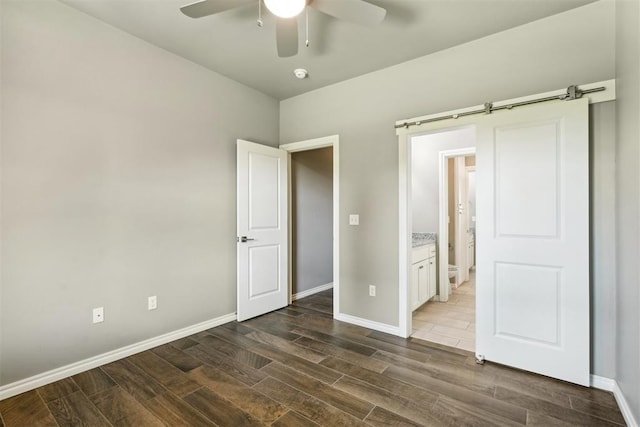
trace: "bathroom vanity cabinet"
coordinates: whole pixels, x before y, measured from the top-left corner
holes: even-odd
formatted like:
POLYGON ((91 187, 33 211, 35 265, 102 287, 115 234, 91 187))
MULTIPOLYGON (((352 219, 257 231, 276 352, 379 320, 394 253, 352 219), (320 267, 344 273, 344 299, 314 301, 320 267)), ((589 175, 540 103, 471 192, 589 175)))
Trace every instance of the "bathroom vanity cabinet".
POLYGON ((436 247, 434 243, 414 248, 412 252, 412 310, 414 310, 436 295, 436 247))

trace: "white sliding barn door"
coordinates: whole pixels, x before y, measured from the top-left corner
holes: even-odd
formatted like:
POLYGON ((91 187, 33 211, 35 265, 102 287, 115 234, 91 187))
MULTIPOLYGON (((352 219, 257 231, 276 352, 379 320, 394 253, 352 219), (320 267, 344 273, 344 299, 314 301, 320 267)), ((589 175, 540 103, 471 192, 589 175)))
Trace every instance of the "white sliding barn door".
POLYGON ((241 321, 284 307, 288 304, 288 264, 287 153, 282 150, 242 140, 237 140, 237 268, 237 318, 241 321))
POLYGON ((589 336, 589 243, 588 99, 564 102, 549 102, 486 115, 477 121, 477 311, 477 337, 476 354, 488 360, 587 386, 589 382, 590 351, 589 336))

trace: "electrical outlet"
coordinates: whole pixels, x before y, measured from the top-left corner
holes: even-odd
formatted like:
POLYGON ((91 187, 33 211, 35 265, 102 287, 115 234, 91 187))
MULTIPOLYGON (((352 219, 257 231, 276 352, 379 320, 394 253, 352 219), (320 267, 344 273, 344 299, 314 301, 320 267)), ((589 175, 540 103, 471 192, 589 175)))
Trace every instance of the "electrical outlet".
POLYGON ((369 285, 369 296, 375 297, 376 295, 376 286, 374 285, 369 285))
POLYGON ((148 297, 148 310, 153 310, 157 309, 157 296, 152 296, 148 297))
POLYGON ((359 215, 357 214, 350 214, 349 217, 349 224, 352 225, 359 225, 359 215))
POLYGON ((104 309, 103 307, 93 308, 93 323, 100 323, 104 321, 104 309))

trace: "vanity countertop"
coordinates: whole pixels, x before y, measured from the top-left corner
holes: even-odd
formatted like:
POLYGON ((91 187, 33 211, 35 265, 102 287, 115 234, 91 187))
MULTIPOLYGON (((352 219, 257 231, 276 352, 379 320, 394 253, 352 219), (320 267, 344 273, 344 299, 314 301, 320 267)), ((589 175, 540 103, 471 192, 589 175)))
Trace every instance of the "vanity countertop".
POLYGON ((412 233, 412 247, 415 248, 427 245, 436 243, 436 233, 412 233))

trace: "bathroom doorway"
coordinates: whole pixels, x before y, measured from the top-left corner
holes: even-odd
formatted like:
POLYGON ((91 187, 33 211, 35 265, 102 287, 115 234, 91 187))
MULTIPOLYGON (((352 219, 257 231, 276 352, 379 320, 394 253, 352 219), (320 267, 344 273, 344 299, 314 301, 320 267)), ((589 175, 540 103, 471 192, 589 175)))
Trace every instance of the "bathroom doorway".
POLYGON ((411 258, 412 278, 412 337, 471 351, 475 350, 475 136, 473 127, 444 132, 417 136, 411 139, 412 147, 412 254, 411 258))
POLYGON ((399 328, 403 337, 412 335, 411 235, 413 222, 412 205, 412 140, 422 135, 458 130, 470 126, 475 128, 477 163, 476 175, 477 209, 476 334, 475 357, 478 363, 495 362, 578 384, 589 385, 589 351, 589 195, 589 99, 557 98, 548 94, 499 102, 500 110, 491 110, 495 103, 487 103, 484 109, 473 107, 440 115, 427 116, 395 122, 398 137, 399 187, 399 328))

